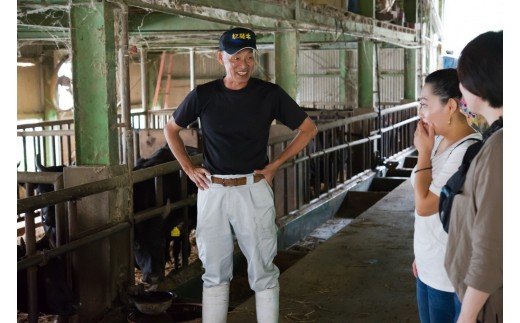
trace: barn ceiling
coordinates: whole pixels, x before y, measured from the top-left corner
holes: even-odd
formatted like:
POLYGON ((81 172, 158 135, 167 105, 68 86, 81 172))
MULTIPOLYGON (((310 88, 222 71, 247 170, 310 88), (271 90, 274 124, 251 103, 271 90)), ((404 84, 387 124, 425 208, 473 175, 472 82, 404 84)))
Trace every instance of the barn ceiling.
MULTIPOLYGON (((273 46, 275 32, 287 30, 300 30, 300 43, 303 48, 351 48, 360 39, 369 39, 406 48, 418 47, 418 35, 415 30, 391 24, 327 6, 314 6, 298 0, 184 0, 118 0, 106 1, 115 3, 125 3, 128 8, 129 44, 139 47, 147 47, 150 51, 185 47, 206 48, 214 48, 221 33, 233 26, 242 26, 252 28, 258 33, 258 46, 268 48, 273 46)), ((19 47, 29 44, 49 45, 56 48, 67 47, 70 41, 69 24, 69 0, 19 0, 17 11, 18 23, 17 34, 19 47)), ((91 1, 79 1, 73 0, 71 5, 88 5, 91 1)))

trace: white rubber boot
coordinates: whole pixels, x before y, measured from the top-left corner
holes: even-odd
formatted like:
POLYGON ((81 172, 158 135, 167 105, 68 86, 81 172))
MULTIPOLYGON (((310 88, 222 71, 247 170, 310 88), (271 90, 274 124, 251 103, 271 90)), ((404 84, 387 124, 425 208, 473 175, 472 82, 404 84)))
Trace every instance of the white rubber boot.
POLYGON ((279 287, 275 287, 277 288, 267 289, 260 292, 256 292, 255 296, 256 306, 256 314, 258 323, 278 323, 279 311, 279 287))
POLYGON ((202 314, 202 323, 226 323, 228 310, 229 296, 229 284, 222 284, 209 288, 203 287, 202 314))

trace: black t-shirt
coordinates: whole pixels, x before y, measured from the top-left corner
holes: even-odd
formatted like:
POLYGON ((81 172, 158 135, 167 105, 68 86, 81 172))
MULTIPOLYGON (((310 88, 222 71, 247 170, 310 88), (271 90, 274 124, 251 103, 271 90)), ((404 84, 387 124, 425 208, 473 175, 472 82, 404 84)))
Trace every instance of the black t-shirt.
POLYGON ((226 88, 222 78, 199 86, 190 92, 173 114, 176 124, 184 128, 200 117, 203 137, 204 157, 204 166, 213 174, 244 174, 251 173, 255 170, 262 169, 268 164, 267 147, 270 125, 275 118, 293 130, 299 127, 308 115, 298 105, 280 86, 251 77, 246 87, 240 90, 231 90, 226 88))

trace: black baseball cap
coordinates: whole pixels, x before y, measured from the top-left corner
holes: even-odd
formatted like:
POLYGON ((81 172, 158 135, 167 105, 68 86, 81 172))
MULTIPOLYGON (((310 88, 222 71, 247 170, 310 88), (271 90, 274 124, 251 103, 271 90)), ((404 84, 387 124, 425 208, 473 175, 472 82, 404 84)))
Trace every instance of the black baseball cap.
POLYGON ((251 30, 246 28, 242 28, 234 28, 226 31, 221 35, 219 43, 219 50, 224 51, 229 54, 232 55, 241 50, 245 48, 257 49, 256 46, 256 37, 255 33, 251 30))

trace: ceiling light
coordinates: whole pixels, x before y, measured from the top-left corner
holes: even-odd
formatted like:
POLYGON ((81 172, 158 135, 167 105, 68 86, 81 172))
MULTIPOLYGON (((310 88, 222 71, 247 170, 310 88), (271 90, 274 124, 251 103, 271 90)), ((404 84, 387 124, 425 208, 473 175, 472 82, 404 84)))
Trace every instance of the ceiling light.
POLYGON ((17 66, 22 67, 28 67, 35 66, 35 64, 31 62, 17 62, 17 66))

